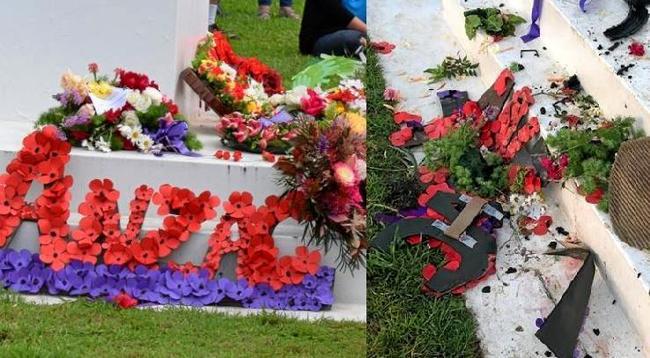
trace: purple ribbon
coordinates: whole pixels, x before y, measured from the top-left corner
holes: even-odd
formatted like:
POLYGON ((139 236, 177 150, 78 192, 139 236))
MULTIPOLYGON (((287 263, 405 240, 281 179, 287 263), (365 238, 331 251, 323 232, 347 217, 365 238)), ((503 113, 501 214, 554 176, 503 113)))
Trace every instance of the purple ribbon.
POLYGON ((162 144, 165 150, 166 150, 188 156, 201 156, 200 154, 193 152, 185 145, 184 140, 189 128, 188 124, 183 121, 178 121, 161 118, 159 121, 159 127, 156 131, 149 134, 154 142, 157 144, 162 144))
POLYGON ((531 25, 527 34, 520 38, 526 43, 532 41, 540 36, 540 28, 538 24, 539 19, 541 15, 542 9, 542 0, 534 0, 531 17, 531 25))
POLYGON ((586 6, 588 1, 586 0, 580 0, 579 5, 581 10, 586 13, 586 6))
POLYGON ((260 119, 260 123, 263 128, 266 128, 279 123, 286 123, 290 122, 294 119, 292 115, 285 110, 282 110, 270 118, 264 117, 260 119))

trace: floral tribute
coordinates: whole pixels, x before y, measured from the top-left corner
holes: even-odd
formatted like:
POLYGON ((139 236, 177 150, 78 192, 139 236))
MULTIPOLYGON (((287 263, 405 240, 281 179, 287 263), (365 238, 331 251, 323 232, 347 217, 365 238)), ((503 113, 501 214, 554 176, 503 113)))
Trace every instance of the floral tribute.
POLYGON ((90 150, 109 152, 115 150, 133 150, 160 155, 163 151, 179 153, 185 155, 195 155, 194 151, 202 147, 195 135, 189 131, 189 126, 180 114, 177 105, 159 91, 158 85, 146 75, 116 68, 113 80, 98 74, 98 65, 93 63, 89 65, 90 78, 84 78, 70 72, 65 73, 61 79, 62 92, 53 96, 60 104, 42 114, 35 126, 53 125, 58 128, 60 137, 66 140, 74 146, 80 146, 90 150))
POLYGON ((295 210, 291 210, 289 198, 268 197, 263 205, 255 207, 251 194, 234 192, 222 206, 225 212, 210 239, 210 249, 201 265, 160 262, 201 229, 201 224, 216 217, 220 199, 206 191, 198 195, 187 189, 164 184, 156 191, 145 185, 136 188, 126 229, 122 231, 119 224, 120 216, 117 205, 120 193, 109 179, 95 179, 89 183, 89 191, 78 209, 82 217, 77 228, 68 226, 70 194, 69 190, 73 183, 72 177, 64 175, 64 167, 69 160, 70 144, 60 138, 56 127, 46 126, 24 138, 23 147, 0 180, 0 192, 4 199, 0 212, 0 248, 7 246, 15 230, 23 220, 38 222, 40 250, 38 254, 7 249, 0 250, 0 284, 18 292, 80 295, 106 298, 126 307, 142 303, 205 305, 231 300, 247 307, 317 310, 332 303, 333 269, 320 266, 321 254, 301 246, 296 249, 296 255, 279 257, 272 235, 275 225, 290 216, 297 217, 295 210), (217 278, 221 257, 231 251, 237 254, 236 282, 217 278), (164 216, 162 228, 141 234, 142 224, 151 201, 158 207, 157 214, 164 216), (44 185, 44 189, 34 203, 27 203, 24 198, 34 180, 44 185))
POLYGON ((199 43, 193 64, 193 68, 203 82, 207 84, 212 93, 217 96, 223 107, 220 111, 221 118, 216 127, 216 131, 223 143, 235 149, 251 152, 267 152, 284 155, 290 148, 299 122, 303 120, 332 120, 343 112, 351 116, 365 116, 365 90, 360 80, 342 80, 339 85, 327 90, 300 86, 284 91, 280 74, 255 58, 243 58, 235 54, 226 37, 221 32, 214 32, 199 43))
POLYGON ((340 249, 341 264, 356 267, 363 262, 365 249, 367 245, 365 234, 366 225, 365 196, 364 192, 366 173, 365 122, 341 115, 329 125, 323 125, 313 121, 304 122, 298 131, 291 157, 282 158, 274 165, 283 174, 282 180, 289 193, 285 197, 291 203, 290 207, 298 221, 306 223, 305 237, 310 237, 313 242, 324 245, 326 249, 332 247, 340 249))

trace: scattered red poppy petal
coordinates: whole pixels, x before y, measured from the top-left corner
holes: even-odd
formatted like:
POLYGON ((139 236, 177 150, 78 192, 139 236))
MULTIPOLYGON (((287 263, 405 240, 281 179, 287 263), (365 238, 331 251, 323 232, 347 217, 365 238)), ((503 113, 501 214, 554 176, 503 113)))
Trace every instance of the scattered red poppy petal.
POLYGON ((549 228, 552 223, 552 217, 547 215, 544 215, 539 218, 535 227, 532 232, 536 235, 541 236, 546 235, 548 232, 549 228))
POLYGON ((425 280, 429 281, 435 275, 437 271, 436 267, 432 264, 428 263, 430 264, 425 265, 422 270, 422 275, 425 280))
POLYGON ((640 57, 645 55, 645 48, 643 44, 639 42, 635 41, 634 41, 628 46, 629 54, 640 57))
POLYGON ((421 122, 422 120, 421 116, 412 113, 406 112, 400 111, 402 112, 395 112, 394 115, 394 119, 395 123, 400 124, 410 122, 421 122))
POLYGON ((422 241, 422 236, 420 235, 414 235, 407 238, 406 237, 406 242, 411 245, 416 245, 421 243, 422 241))
POLYGON ((601 201, 604 194, 604 190, 601 188, 597 188, 596 190, 586 196, 586 201, 589 203, 593 204, 597 204, 601 201))
POLYGON ((398 147, 404 146, 408 141, 412 138, 413 134, 412 128, 408 127, 405 127, 393 133, 389 136, 389 139, 392 145, 398 147))

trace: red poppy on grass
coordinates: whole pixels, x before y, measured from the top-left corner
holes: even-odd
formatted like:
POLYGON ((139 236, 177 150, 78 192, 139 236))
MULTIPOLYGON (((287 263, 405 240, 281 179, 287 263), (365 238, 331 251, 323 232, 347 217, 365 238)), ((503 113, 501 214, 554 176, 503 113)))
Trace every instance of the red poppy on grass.
POLYGON ((451 193, 455 191, 445 182, 437 184, 431 185, 430 184, 427 188, 418 198, 418 204, 421 206, 426 206, 428 201, 439 191, 451 193))
POLYGON ((113 302, 121 308, 126 309, 134 307, 138 304, 138 300, 132 297, 126 293, 122 292, 113 298, 113 302))
POLYGON ((389 136, 389 140, 393 146, 399 147, 403 146, 411 139, 413 135, 413 131, 412 128, 408 127, 404 127, 399 130, 393 133, 389 136))
POLYGON ((422 270, 422 276, 425 280, 429 281, 435 275, 437 271, 436 267, 432 264, 428 263, 430 264, 425 265, 422 270))

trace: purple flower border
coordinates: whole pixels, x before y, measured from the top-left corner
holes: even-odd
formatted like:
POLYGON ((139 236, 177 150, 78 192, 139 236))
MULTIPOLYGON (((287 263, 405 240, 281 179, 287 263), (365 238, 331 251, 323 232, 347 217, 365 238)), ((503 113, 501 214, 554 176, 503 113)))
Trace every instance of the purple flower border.
POLYGON ((323 265, 315 275, 306 274, 301 284, 284 286, 276 292, 268 284, 261 284, 250 287, 245 279, 234 281, 225 278, 209 279, 208 270, 202 270, 197 273, 184 274, 164 266, 158 269, 149 269, 140 265, 133 271, 124 266, 85 263, 78 261, 72 261, 63 269, 57 272, 46 266, 37 255, 25 250, 0 249, 0 287, 5 287, 15 292, 32 294, 45 293, 53 295, 86 296, 96 299, 110 300, 123 291, 138 300, 140 304, 185 305, 198 307, 212 305, 238 305, 249 308, 267 308, 281 310, 316 311, 329 308, 334 301, 333 288, 335 269, 323 265))

